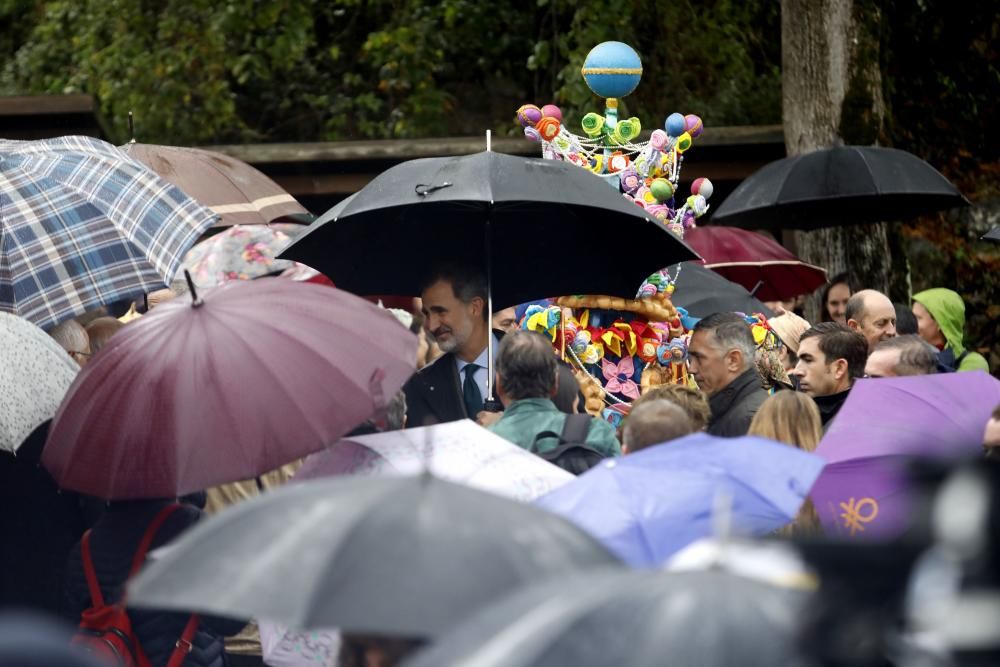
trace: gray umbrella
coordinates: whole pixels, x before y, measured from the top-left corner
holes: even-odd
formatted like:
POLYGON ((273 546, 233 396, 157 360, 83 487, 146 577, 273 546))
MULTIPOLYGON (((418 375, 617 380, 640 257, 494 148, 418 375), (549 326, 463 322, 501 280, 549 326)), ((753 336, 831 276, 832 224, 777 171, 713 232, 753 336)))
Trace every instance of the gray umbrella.
POLYGON ((692 664, 701 667, 799 667, 807 664, 795 648, 795 634, 807 595, 799 591, 779 588, 720 571, 675 573, 606 572, 582 574, 521 591, 482 611, 406 663, 405 667, 532 667, 545 665, 657 667, 692 664))
POLYGON ((204 522, 182 538, 140 575, 130 589, 130 605, 153 608, 205 612, 240 618, 255 617, 304 628, 336 627, 358 633, 420 637, 435 637, 477 609, 519 586, 540 582, 578 568, 621 565, 603 546, 568 522, 541 509, 424 475, 416 477, 378 478, 345 478, 297 483, 238 506, 204 522))

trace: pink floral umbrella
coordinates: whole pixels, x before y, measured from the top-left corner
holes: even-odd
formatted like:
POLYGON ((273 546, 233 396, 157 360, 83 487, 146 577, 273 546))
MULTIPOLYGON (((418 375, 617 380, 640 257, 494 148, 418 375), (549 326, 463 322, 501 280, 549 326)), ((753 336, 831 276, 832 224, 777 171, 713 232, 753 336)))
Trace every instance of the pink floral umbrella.
POLYGON ((250 280, 268 275, 281 275, 297 280, 309 280, 319 273, 294 261, 275 259, 291 242, 305 231, 306 226, 288 223, 271 223, 267 225, 234 225, 194 246, 185 257, 182 268, 189 271, 198 287, 214 287, 233 280, 250 280))

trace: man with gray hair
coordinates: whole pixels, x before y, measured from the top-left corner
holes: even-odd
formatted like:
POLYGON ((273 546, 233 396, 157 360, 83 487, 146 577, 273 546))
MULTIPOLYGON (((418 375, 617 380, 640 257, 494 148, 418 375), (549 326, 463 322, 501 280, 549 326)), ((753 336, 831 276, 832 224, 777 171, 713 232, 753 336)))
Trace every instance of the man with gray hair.
POLYGON ((47 332, 70 356, 81 368, 85 365, 91 355, 90 340, 84 327, 73 318, 62 322, 47 332))
MULTIPOLYGON (((557 361, 550 342, 540 334, 524 330, 516 330, 503 337, 496 358, 497 392, 505 408, 502 418, 488 428, 498 435, 523 448, 542 454, 560 447, 559 434, 564 432, 569 415, 560 411, 551 400, 558 390, 557 361)), ((605 456, 613 456, 621 453, 614 429, 609 423, 586 415, 571 415, 587 426, 580 443, 605 456)))
POLYGON ((872 378, 906 376, 933 374, 937 372, 937 350, 932 346, 921 339, 918 335, 910 334, 891 338, 878 342, 868 357, 865 368, 865 375, 872 378))
POLYGON ((622 454, 630 454, 652 446, 671 441, 696 431, 691 419, 682 407, 666 399, 656 399, 636 405, 625 420, 622 435, 622 454))
POLYGON ((708 434, 726 437, 738 437, 746 434, 754 416, 767 397, 754 364, 755 345, 749 326, 742 316, 734 313, 716 313, 699 321, 695 326, 689 346, 690 369, 699 387, 709 398, 711 417, 707 429, 708 434))

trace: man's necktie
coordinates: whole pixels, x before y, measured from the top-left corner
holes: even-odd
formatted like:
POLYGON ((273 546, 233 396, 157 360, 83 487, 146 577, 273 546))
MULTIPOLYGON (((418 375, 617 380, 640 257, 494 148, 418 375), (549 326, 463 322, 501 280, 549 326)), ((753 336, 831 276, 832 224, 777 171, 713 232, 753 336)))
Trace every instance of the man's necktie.
POLYGON ((465 376, 463 384, 463 397, 469 418, 474 419, 479 412, 483 410, 484 403, 481 391, 474 377, 477 370, 481 368, 478 364, 470 363, 463 368, 463 372, 465 376))

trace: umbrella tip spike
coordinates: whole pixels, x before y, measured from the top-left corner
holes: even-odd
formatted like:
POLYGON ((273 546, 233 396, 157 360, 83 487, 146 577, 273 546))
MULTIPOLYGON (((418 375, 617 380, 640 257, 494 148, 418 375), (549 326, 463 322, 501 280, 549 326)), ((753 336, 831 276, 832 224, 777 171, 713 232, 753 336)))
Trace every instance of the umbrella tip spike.
POLYGON ((199 297, 196 290, 194 282, 188 270, 184 268, 184 274, 192 299, 192 307, 199 307, 203 302, 199 297))
POLYGON ((134 122, 133 111, 129 109, 128 113, 127 118, 129 134, 129 142, 127 143, 133 144, 135 143, 134 122))

